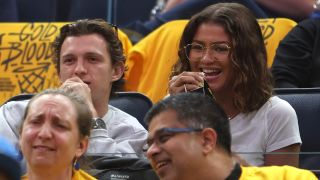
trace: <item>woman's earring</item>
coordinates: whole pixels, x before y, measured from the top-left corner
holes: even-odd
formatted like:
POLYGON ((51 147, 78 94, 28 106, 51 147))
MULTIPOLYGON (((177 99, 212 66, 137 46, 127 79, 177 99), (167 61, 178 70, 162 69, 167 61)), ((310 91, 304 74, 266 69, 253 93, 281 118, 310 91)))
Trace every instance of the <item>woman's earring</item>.
POLYGON ((78 161, 77 162, 77 158, 76 158, 73 165, 74 165, 74 169, 77 170, 81 169, 80 168, 80 165, 78 161))

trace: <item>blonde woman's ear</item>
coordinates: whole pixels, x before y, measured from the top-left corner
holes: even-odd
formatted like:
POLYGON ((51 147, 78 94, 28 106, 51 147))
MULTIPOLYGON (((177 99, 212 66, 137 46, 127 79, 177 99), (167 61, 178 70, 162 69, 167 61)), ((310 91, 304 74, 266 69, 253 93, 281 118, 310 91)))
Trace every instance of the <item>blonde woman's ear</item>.
POLYGON ((88 138, 89 140, 88 136, 84 137, 79 143, 78 150, 77 148, 76 154, 76 158, 78 158, 82 156, 87 150, 89 141, 88 138))

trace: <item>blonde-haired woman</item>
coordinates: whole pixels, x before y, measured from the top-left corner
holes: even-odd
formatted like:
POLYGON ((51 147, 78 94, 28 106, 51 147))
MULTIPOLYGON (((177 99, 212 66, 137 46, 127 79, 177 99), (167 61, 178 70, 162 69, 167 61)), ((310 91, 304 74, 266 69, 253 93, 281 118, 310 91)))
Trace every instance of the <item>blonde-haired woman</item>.
POLYGON ((88 146, 88 139, 90 131, 92 115, 86 103, 79 97, 75 95, 66 93, 62 90, 48 90, 39 94, 32 98, 27 107, 21 129, 21 133, 20 144, 22 152, 27 162, 27 173, 21 178, 32 180, 42 179, 87 180, 96 179, 78 168, 77 161, 85 152, 88 146))

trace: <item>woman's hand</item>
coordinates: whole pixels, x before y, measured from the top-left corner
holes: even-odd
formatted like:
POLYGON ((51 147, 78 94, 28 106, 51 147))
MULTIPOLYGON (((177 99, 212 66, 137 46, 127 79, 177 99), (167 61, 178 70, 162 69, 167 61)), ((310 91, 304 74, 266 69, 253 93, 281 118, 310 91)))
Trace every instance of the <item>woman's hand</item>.
POLYGON ((178 93, 191 91, 203 86, 204 73, 200 72, 186 72, 186 71, 176 76, 173 76, 171 80, 169 82, 169 91, 170 95, 173 95, 178 93))

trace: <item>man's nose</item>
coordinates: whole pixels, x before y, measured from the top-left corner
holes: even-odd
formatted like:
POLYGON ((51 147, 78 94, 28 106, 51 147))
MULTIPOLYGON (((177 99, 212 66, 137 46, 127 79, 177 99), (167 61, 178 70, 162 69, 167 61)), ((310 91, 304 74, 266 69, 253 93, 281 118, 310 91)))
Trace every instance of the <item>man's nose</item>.
POLYGON ((75 71, 74 71, 76 75, 83 74, 87 73, 87 70, 85 66, 84 60, 79 59, 77 62, 75 69, 75 71))
POLYGON ((151 144, 147 151, 147 157, 150 159, 155 155, 159 153, 160 153, 161 149, 156 143, 152 143, 154 144, 151 144))

